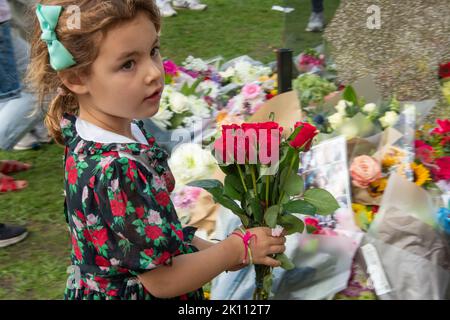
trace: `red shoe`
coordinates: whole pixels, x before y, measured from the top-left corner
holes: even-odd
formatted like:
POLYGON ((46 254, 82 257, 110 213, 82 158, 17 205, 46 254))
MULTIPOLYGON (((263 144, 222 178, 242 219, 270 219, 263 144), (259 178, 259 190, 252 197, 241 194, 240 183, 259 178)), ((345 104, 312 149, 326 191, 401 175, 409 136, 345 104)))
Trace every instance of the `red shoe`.
POLYGON ((31 164, 24 163, 14 160, 3 160, 1 161, 0 162, 0 172, 4 174, 7 174, 16 172, 25 171, 31 168, 31 164))
POLYGON ((14 191, 18 191, 26 188, 28 185, 27 181, 21 180, 17 180, 17 181, 10 177, 0 174, 0 193, 4 193, 14 191))

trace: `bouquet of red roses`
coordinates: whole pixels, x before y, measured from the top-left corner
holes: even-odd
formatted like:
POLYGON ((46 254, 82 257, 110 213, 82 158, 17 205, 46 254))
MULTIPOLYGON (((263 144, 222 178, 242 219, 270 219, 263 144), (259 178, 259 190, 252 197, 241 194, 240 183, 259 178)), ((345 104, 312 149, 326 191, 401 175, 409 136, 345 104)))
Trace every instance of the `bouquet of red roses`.
MULTIPOLYGON (((240 219, 244 228, 250 228, 262 226, 284 230, 287 235, 304 231, 305 223, 294 214, 314 215, 319 214, 325 215, 333 213, 339 206, 337 202, 331 194, 324 190, 314 188, 305 190, 303 178, 298 174, 300 162, 300 152, 305 152, 310 149, 313 139, 318 132, 316 128, 308 123, 298 122, 290 136, 285 141, 282 137, 283 128, 277 123, 272 121, 263 123, 245 123, 241 125, 227 125, 222 127, 222 136, 214 142, 214 154, 219 163, 219 166, 226 176, 223 184, 217 180, 201 180, 190 183, 189 185, 203 188, 212 194, 214 200, 235 213, 240 219)), ((253 299, 268 299, 272 285, 272 271, 270 267, 255 264, 256 278, 256 288, 253 299)), ((281 262, 281 268, 292 269, 295 265, 283 254, 277 254, 274 258, 281 262)))

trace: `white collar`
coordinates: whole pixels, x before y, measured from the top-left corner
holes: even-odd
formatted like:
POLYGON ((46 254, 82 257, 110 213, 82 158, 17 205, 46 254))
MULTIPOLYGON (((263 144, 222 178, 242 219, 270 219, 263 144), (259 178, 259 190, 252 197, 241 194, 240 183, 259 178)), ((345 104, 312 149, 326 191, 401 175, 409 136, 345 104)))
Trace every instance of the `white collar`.
POLYGON ((135 123, 131 123, 131 131, 134 138, 135 136, 135 140, 126 137, 112 132, 99 127, 85 120, 78 118, 77 119, 75 124, 76 130, 79 135, 83 140, 90 141, 107 144, 114 143, 136 143, 138 142, 142 144, 148 145, 148 142, 139 127, 135 123))

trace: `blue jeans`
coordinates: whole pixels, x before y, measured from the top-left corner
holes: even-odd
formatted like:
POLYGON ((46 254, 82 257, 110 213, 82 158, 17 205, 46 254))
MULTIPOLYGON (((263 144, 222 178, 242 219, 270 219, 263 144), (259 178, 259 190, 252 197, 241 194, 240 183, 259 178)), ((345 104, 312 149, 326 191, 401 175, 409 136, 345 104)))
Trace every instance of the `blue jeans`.
POLYGON ((11 33, 11 27, 9 21, 7 21, 0 24, 0 102, 1 102, 7 99, 10 99, 19 95, 21 90, 21 86, 15 60, 14 50, 13 45, 11 33))
POLYGON ((12 36, 10 27, 8 22, 0 24, 0 98, 0 132, 0 149, 8 150, 14 147, 16 143, 40 121, 42 121, 42 113, 33 114, 36 103, 35 97, 30 93, 21 90, 20 79, 25 72, 28 65, 29 57, 29 46, 24 40, 17 36, 12 36))
POLYGON ((323 0, 312 0, 312 8, 313 12, 318 13, 320 13, 324 11, 323 2, 323 0))

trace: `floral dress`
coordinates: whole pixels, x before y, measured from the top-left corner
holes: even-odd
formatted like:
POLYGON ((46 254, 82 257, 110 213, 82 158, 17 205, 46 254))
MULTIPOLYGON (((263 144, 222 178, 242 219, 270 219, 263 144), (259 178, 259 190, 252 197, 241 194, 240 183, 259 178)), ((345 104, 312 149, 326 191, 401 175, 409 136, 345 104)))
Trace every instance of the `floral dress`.
MULTIPOLYGON (((153 136, 145 132, 142 122, 137 123, 148 141, 148 145, 137 143, 116 143, 106 144, 84 140, 78 135, 75 124, 76 116, 66 114, 61 122, 61 126, 66 145, 65 158, 65 213, 72 241, 71 270, 65 292, 65 299, 91 299, 95 300, 114 299, 134 299, 141 300, 156 299, 143 286, 136 276, 162 265, 170 265, 173 257, 198 251, 191 243, 196 228, 188 227, 183 229, 170 198, 170 193, 174 188, 175 181, 167 163, 168 153, 157 145, 153 136)), ((203 292, 201 288, 176 299, 204 299, 203 292)))

